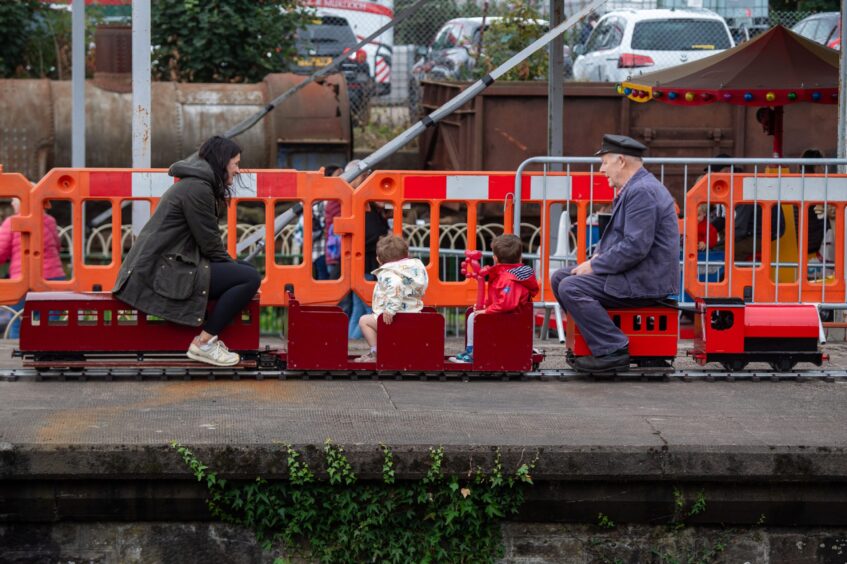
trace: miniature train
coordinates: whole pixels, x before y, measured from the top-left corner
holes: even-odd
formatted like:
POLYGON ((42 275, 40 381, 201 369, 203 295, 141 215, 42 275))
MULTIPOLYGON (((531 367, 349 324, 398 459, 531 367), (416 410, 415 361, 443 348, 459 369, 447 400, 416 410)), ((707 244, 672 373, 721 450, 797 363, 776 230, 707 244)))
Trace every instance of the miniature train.
MULTIPOLYGON (((516 312, 480 316, 477 321, 473 364, 452 362, 445 354, 444 318, 431 307, 420 313, 398 314, 391 325, 379 324, 376 363, 357 363, 349 353, 347 336, 348 318, 338 306, 303 306, 293 295, 289 295, 287 349, 259 348, 259 303, 257 298, 220 336, 230 349, 242 354, 241 369, 284 370, 300 372, 339 373, 385 372, 410 373, 521 374, 537 370, 545 355, 533 347, 533 313, 530 303, 516 312)), ((19 352, 25 367, 45 369, 209 367, 185 358, 184 353, 198 329, 174 324, 131 308, 107 293, 50 293, 28 293, 24 309, 19 352)), ((789 371, 800 361, 820 366, 827 357, 818 349, 824 335, 816 306, 805 304, 746 304, 738 299, 705 298, 696 300, 694 348, 690 353, 699 365, 715 361, 728 371, 741 371, 749 362, 767 362, 777 372, 789 371)), ((609 315, 628 337, 632 363, 639 367, 670 367, 678 352, 679 311, 675 308, 658 305, 654 307, 610 310, 609 315)), ((567 326, 568 359, 591 354, 578 329, 570 319, 567 326)))
MULTIPOLYGON (((390 326, 379 321, 376 363, 354 362, 348 351, 348 317, 338 306, 304 306, 289 293, 287 349, 260 349, 259 302, 257 298, 220 335, 221 340, 243 357, 237 368, 313 372, 396 372, 441 373, 447 372, 519 374, 537 370, 545 355, 533 348, 532 309, 530 304, 512 313, 485 315, 476 324, 478 341, 473 363, 455 363, 445 355, 445 319, 431 307, 419 313, 399 313, 390 326)), ((41 369, 132 368, 214 368, 185 358, 185 351, 199 329, 179 325, 148 315, 121 302, 108 293, 51 293, 28 293, 23 314, 18 355, 24 358, 24 367, 41 369)))

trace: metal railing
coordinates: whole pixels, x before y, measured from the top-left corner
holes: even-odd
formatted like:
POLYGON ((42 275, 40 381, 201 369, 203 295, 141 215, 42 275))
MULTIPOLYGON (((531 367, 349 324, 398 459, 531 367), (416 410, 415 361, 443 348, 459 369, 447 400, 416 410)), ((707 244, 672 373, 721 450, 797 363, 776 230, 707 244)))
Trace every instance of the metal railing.
MULTIPOLYGON (((813 276, 812 280, 820 280, 821 302, 836 302, 822 307, 840 308, 837 302, 847 302, 847 293, 835 300, 827 295, 827 278, 832 276, 837 263, 843 266, 847 244, 834 240, 836 220, 843 226, 844 218, 842 213, 835 215, 831 211, 842 208, 847 198, 847 179, 834 171, 845 168, 847 159, 703 158, 645 158, 644 164, 664 185, 666 174, 672 169, 675 176, 682 176, 682 185, 689 188, 701 178, 706 179, 707 233, 715 218, 712 213, 713 204, 719 201, 712 193, 712 176, 718 169, 729 168, 723 175, 728 177, 730 188, 740 180, 752 187, 752 196, 744 199, 758 209, 763 204, 771 204, 778 210, 791 206, 798 221, 794 225, 794 237, 798 258, 786 261, 781 253, 784 234, 774 240, 775 253, 768 264, 780 275, 787 270, 793 270, 794 279, 802 276, 801 268, 806 270, 806 277, 813 276), (803 259, 809 240, 809 227, 805 211, 813 204, 820 209, 822 228, 819 260, 810 262, 803 259), (786 172, 786 167, 795 167, 794 173, 786 172), (834 252, 839 249, 841 253, 837 262, 834 252), (822 170, 813 176, 808 170, 822 170), (692 174, 692 167, 699 172, 692 174), (775 198, 766 196, 775 193, 775 198)), ((710 286, 723 280, 709 280, 708 274, 715 268, 724 268, 730 287, 734 269, 730 265, 752 269, 760 268, 762 264, 756 253, 761 249, 762 227, 759 223, 759 214, 753 213, 752 237, 753 245, 752 260, 735 260, 735 246, 738 236, 723 240, 725 255, 722 260, 715 260, 709 251, 692 264, 680 257, 684 281, 687 268, 696 268, 705 275, 706 297, 710 286)), ((525 160, 517 169, 515 179, 514 222, 521 222, 522 174, 530 165, 541 165, 545 175, 555 166, 569 175, 575 168, 583 172, 587 166, 589 175, 599 174, 601 159, 597 157, 536 157, 525 160)), ((576 250, 566 239, 549 258, 558 260, 563 256, 576 261, 576 250)), ((723 209, 725 234, 729 232, 729 210, 738 210, 733 199, 734 190, 729 189, 729 209, 723 209)), ((684 222, 688 215, 688 197, 682 199, 680 215, 684 222)), ((562 217, 570 220, 573 216, 569 201, 562 212, 562 217)), ((550 268, 541 268, 540 283, 544 284, 550 268)), ((777 211, 778 223, 786 224, 785 211, 777 211)), ((589 210, 593 213, 596 204, 593 193, 589 197, 589 210)), ((685 249, 689 230, 681 231, 683 249, 685 249)), ((555 233, 554 229, 546 230, 543 224, 547 214, 542 214, 541 232, 555 233)), ((752 280, 752 300, 756 295, 756 276, 752 280)), ((548 241, 542 240, 539 246, 542 257, 548 241)), ((775 301, 784 301, 779 297, 780 286, 777 282, 775 301)), ((681 291, 680 302, 690 303, 685 293, 681 291)))

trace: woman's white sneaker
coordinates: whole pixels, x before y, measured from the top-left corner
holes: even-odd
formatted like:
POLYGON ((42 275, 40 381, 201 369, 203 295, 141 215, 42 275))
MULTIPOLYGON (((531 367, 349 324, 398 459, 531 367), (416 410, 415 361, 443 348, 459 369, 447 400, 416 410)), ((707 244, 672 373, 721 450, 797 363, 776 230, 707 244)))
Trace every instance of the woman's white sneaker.
POLYGON ((240 361, 240 356, 236 353, 229 351, 225 345, 216 337, 212 337, 205 345, 199 346, 192 342, 188 350, 187 355, 190 359, 209 364, 222 367, 237 365, 240 361))

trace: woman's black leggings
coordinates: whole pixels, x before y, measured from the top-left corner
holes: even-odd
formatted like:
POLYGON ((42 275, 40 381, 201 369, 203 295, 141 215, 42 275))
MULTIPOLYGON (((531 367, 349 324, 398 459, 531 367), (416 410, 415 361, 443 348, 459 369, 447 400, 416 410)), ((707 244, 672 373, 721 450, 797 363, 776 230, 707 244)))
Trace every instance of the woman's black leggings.
POLYGON ((261 282, 261 276, 253 266, 245 262, 211 262, 210 267, 210 279, 209 298, 218 300, 202 329, 212 335, 218 335, 245 307, 255 295, 261 282))

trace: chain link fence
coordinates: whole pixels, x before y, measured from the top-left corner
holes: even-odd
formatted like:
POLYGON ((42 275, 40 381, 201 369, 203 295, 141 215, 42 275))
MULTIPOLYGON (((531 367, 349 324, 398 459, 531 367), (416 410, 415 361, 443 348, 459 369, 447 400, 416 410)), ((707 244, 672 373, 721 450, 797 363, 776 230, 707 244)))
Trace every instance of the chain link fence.
MULTIPOLYGON (((609 0, 598 14, 585 18, 564 34, 565 80, 619 82, 632 75, 652 72, 709 56, 751 39, 778 24, 791 28, 816 13, 805 11, 769 11, 766 0, 755 0, 744 7, 732 7, 733 3, 714 0, 689 0, 685 3, 629 0, 609 0)), ((487 58, 488 51, 497 49, 510 54, 547 30, 548 4, 463 3, 452 0, 432 0, 394 29, 390 71, 390 89, 370 99, 372 106, 409 108, 409 120, 416 118, 420 109, 420 80, 425 79, 474 80, 507 58, 487 58), (513 40, 522 17, 540 24, 531 29, 522 28, 519 43, 513 40), (504 50, 505 35, 514 41, 504 50)), ((820 16, 828 21, 799 31, 814 40, 827 45, 836 35, 838 13, 825 13, 820 16)), ((547 56, 545 51, 537 55, 541 62, 531 66, 530 71, 507 78, 547 80, 547 56)), ((588 2, 565 0, 565 17, 581 9, 588 2)), ((394 5, 396 14, 413 0, 401 0, 394 5)))

